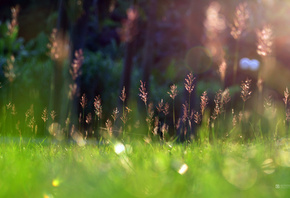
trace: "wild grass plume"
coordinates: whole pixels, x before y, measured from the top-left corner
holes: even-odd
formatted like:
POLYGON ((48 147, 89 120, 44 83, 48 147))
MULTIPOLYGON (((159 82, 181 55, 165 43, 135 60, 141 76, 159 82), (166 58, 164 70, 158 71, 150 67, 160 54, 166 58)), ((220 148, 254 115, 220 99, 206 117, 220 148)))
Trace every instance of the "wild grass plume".
POLYGON ((148 93, 146 91, 146 86, 145 88, 146 83, 141 81, 140 79, 140 84, 141 82, 139 90, 140 92, 139 97, 140 95, 141 99, 144 103, 147 109, 147 104, 148 98, 147 97, 148 93))
POLYGON ((262 56, 267 56, 271 54, 272 52, 273 38, 273 34, 272 27, 270 25, 266 25, 261 29, 263 30, 257 30, 256 33, 258 41, 257 42, 257 53, 262 56))
POLYGON ((245 1, 244 3, 241 3, 237 6, 233 23, 231 26, 231 34, 234 39, 239 40, 243 32, 247 27, 247 23, 250 16, 249 15, 248 5, 245 1))
POLYGON ((241 85, 241 97, 244 102, 246 102, 250 97, 252 92, 250 91, 250 87, 251 81, 252 80, 248 79, 244 81, 243 81, 241 85))
POLYGON ((12 18, 11 22, 8 25, 8 30, 7 34, 10 35, 12 35, 17 27, 18 27, 18 15, 20 10, 20 6, 19 5, 15 5, 17 6, 11 8, 12 18))

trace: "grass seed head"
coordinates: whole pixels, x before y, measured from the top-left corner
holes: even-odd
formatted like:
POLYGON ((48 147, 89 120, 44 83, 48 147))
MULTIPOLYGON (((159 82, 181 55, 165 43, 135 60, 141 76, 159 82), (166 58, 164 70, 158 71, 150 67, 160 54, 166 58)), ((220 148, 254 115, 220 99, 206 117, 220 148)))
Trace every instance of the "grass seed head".
POLYGON ((86 117, 86 123, 89 124, 91 123, 92 119, 92 115, 93 114, 89 113, 88 114, 86 117))
POLYGON ((258 41, 257 44, 257 53, 261 56, 266 56, 270 55, 272 51, 273 39, 273 34, 272 27, 270 25, 266 25, 261 29, 263 30, 257 30, 256 33, 258 41))
POLYGON ((44 123, 48 120, 48 114, 47 109, 46 107, 43 111, 42 116, 43 117, 41 117, 44 123))
POLYGON ((57 40, 57 29, 55 28, 53 28, 50 36, 50 43, 48 45, 49 51, 50 49, 50 54, 49 54, 51 58, 51 59, 56 60, 58 59, 60 55, 59 54, 59 48, 57 40))
POLYGON ((124 86, 122 90, 120 98, 123 103, 124 103, 126 99, 125 86, 124 86))
POLYGON ((17 6, 11 8, 12 19, 10 23, 8 25, 8 30, 7 34, 10 35, 12 35, 18 25, 18 15, 20 10, 20 6, 19 5, 15 5, 17 6))
POLYGON ((285 106, 287 106, 289 97, 290 95, 288 89, 288 87, 286 87, 286 90, 284 92, 284 98, 283 99, 285 106))
POLYGON ((233 37, 233 38, 237 40, 240 39, 242 32, 246 29, 248 18, 249 20, 249 15, 248 6, 246 2, 244 3, 240 3, 236 9, 235 16, 233 23, 231 26, 231 34, 233 37))
POLYGON ((241 97, 244 102, 245 102, 250 98, 252 91, 251 93, 250 88, 251 81, 250 79, 246 79, 246 80, 242 82, 241 87, 242 91, 241 89, 241 97))
POLYGON ((208 98, 207 93, 208 92, 204 91, 201 97, 201 104, 200 102, 201 114, 203 115, 205 110, 208 103, 208 98))
POLYGON ((144 83, 140 80, 141 85, 140 86, 139 90, 140 92, 139 97, 140 95, 141 99, 145 104, 146 107, 147 105, 147 100, 148 98, 147 97, 148 93, 146 92, 145 81, 144 83))
POLYGON ((158 104, 158 106, 156 106, 156 108, 158 112, 159 113, 163 111, 163 109, 164 103, 162 98, 161 100, 158 104))
POLYGON ((222 102, 224 105, 230 102, 231 98, 230 96, 229 89, 228 88, 224 90, 222 94, 222 102))
POLYGON ((186 80, 185 78, 185 84, 184 82, 185 88, 189 93, 189 94, 194 90, 195 86, 193 81, 196 79, 194 78, 192 73, 189 73, 187 76, 186 80))
POLYGON ((114 121, 115 122, 118 117, 119 113, 119 112, 118 108, 116 108, 113 110, 112 117, 114 121))
POLYGON ((194 114, 194 121, 196 124, 200 124, 201 122, 201 115, 197 110, 194 114))
POLYGON ((75 81, 81 74, 81 67, 83 63, 84 58, 82 49, 80 49, 75 51, 75 59, 73 61, 72 66, 71 64, 72 68, 70 69, 70 73, 72 77, 73 81, 75 81))
POLYGON ((8 66, 4 67, 4 76, 8 79, 10 83, 12 83, 16 77, 14 65, 15 61, 15 57, 12 55, 13 56, 9 56, 11 57, 7 59, 7 65, 8 66))
POLYGON ((71 100, 75 97, 73 96, 76 96, 78 92, 78 87, 76 83, 72 83, 74 84, 70 84, 69 87, 69 92, 68 96, 71 100))
POLYGON ((81 98, 80 104, 83 110, 84 110, 87 104, 87 99, 85 94, 83 94, 81 98))
POLYGON ((170 86, 170 92, 167 92, 172 99, 174 100, 177 95, 177 86, 174 84, 170 86))
POLYGON ((166 117, 169 113, 169 104, 166 102, 164 106, 163 112, 166 117))
POLYGON ((97 115, 98 119, 101 119, 102 117, 102 110, 101 99, 100 95, 99 95, 95 97, 94 102, 95 114, 97 115))

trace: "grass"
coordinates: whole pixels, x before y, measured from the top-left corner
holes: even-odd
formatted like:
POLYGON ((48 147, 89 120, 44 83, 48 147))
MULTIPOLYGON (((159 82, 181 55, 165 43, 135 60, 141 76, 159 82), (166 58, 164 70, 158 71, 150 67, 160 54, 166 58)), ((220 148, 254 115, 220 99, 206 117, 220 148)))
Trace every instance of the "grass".
MULTIPOLYGON (((242 81, 240 102, 234 92, 231 100, 229 88, 211 94, 211 99, 207 95, 208 90, 204 90, 199 109, 191 103, 192 93, 195 87, 193 74, 189 73, 185 79, 186 95, 178 96, 177 87, 173 84, 170 88, 169 97, 173 100, 171 106, 162 98, 155 112, 155 106, 148 96, 146 82, 140 81, 139 95, 144 103, 146 111, 143 115, 134 103, 127 105, 125 86, 120 97, 123 103, 120 115, 118 109, 114 107, 113 116, 102 110, 101 96, 95 97, 94 114, 89 105, 85 93, 79 98, 82 112, 77 124, 70 113, 58 112, 48 107, 30 106, 26 112, 12 101, 12 89, 8 90, 7 100, 1 101, 0 128, 0 197, 149 197, 290 197, 290 155, 289 122, 290 116, 288 87, 284 93, 284 96, 264 102, 261 94, 265 89, 258 83, 258 90, 252 89, 251 80, 242 81), (175 104, 175 97, 184 97, 189 100, 181 104, 175 104), (182 114, 177 117, 175 110, 183 110, 182 114), (167 115, 172 111, 172 117, 167 115), (212 102, 211 107, 208 101, 212 102)), ((236 82, 238 62, 239 39, 247 18, 246 5, 241 5, 236 16, 241 18, 232 28, 231 34, 236 41, 233 81, 236 82)), ((264 59, 271 54, 272 32, 263 30, 258 36, 257 53, 264 59)), ((81 50, 76 52, 74 63, 70 72, 73 83, 76 83, 84 58, 81 50)), ((223 86, 226 69, 225 61, 221 77, 223 86)), ((264 77, 259 70, 258 79, 262 82, 264 77)), ((57 55, 55 49, 51 48, 51 55, 57 55)), ((10 26, 16 35, 18 30, 10 26)), ((13 64, 11 59, 10 67, 12 74, 13 64)), ((12 83, 16 75, 11 79, 7 79, 12 83)))
POLYGON ((11 139, 0 144, 0 197, 214 197, 286 197, 290 195, 290 176, 289 141, 283 138, 284 144, 272 141, 266 143, 256 142, 245 144, 238 144, 220 141, 213 144, 206 144, 198 145, 194 143, 189 144, 157 143, 147 144, 140 140, 132 141, 123 144, 119 142, 110 142, 102 144, 93 143, 82 146, 72 143, 56 143, 48 139, 38 143, 34 140, 11 139))

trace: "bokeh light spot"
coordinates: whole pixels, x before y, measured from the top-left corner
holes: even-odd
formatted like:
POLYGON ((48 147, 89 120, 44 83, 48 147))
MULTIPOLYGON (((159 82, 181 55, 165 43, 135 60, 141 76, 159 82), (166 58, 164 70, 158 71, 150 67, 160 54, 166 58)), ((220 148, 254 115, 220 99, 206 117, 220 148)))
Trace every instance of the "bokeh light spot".
POLYGON ((243 190, 249 189, 251 187, 256 183, 257 177, 257 171, 253 168, 251 166, 249 162, 243 159, 239 158, 235 159, 229 157, 225 159, 223 168, 222 173, 225 179, 230 183, 240 189, 243 190))
POLYGON ((271 174, 275 172, 275 167, 273 161, 274 160, 270 158, 268 159, 267 159, 263 162, 261 167, 262 167, 264 173, 269 174, 271 174))
POLYGON ((125 151, 125 146, 121 143, 117 143, 114 147, 115 153, 119 155, 120 154, 125 151))
POLYGON ((60 185, 60 180, 58 179, 54 179, 52 182, 52 186, 57 187, 60 185))
POLYGON ((188 169, 188 165, 187 164, 183 164, 178 171, 178 173, 182 175, 186 173, 188 169))
POLYGON ((53 195, 46 193, 44 193, 43 196, 43 198, 53 198, 53 195))
POLYGON ((289 167, 290 167, 290 152, 286 150, 286 151, 281 149, 278 153, 278 159, 277 161, 280 166, 289 167))

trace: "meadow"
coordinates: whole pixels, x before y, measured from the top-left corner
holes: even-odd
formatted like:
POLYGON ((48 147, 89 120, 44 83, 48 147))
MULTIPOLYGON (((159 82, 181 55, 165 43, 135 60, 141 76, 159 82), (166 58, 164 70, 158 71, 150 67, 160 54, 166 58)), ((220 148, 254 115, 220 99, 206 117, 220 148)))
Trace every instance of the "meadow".
POLYGON ((1 144, 0 152, 1 166, 1 177, 0 181, 1 187, 0 197, 126 197, 238 197, 288 197, 290 193, 289 178, 289 142, 283 138, 279 142, 269 141, 264 142, 256 141, 246 144, 217 141, 212 144, 178 144, 167 142, 144 143, 144 141, 136 141, 122 142, 115 140, 102 145, 94 143, 81 147, 74 143, 56 143, 48 139, 38 142, 31 139, 25 141, 20 139, 13 139, 1 144))
MULTIPOLYGON (((121 35, 126 38, 120 46, 113 42, 97 52, 86 49, 79 49, 69 54, 69 45, 67 40, 61 40, 56 28, 49 34, 42 33, 27 43, 18 37, 18 18, 19 7, 12 7, 12 20, 0 25, 0 119, 0 197, 41 197, 45 198, 64 197, 267 197, 290 197, 290 114, 289 71, 279 60, 273 45, 275 28, 268 24, 255 28, 255 52, 247 57, 243 50, 244 33, 253 31, 246 26, 250 18, 249 7, 256 4, 241 3, 236 8, 231 25, 226 29, 226 23, 220 13, 221 5, 215 1, 208 4, 204 25, 204 46, 193 47, 187 51, 183 61, 172 61, 165 70, 152 69, 147 82, 142 80, 142 70, 135 67, 130 74, 132 79, 131 88, 120 86, 121 75, 124 59, 124 45, 128 47, 136 35, 135 26, 139 16, 137 7, 131 7, 123 12, 128 14, 126 21, 121 23, 121 35), (222 32, 227 30, 231 39, 230 46, 224 47, 222 32), (130 36, 130 28, 135 30, 130 36), (181 67, 180 62, 186 66, 181 67)), ((113 24, 106 21, 108 26, 113 24)))

